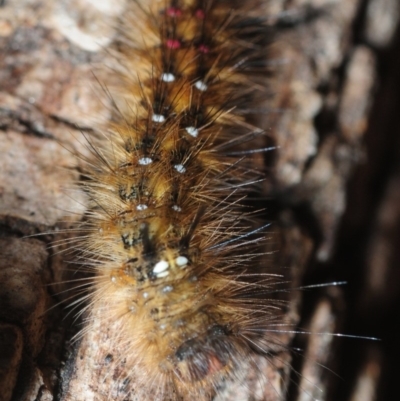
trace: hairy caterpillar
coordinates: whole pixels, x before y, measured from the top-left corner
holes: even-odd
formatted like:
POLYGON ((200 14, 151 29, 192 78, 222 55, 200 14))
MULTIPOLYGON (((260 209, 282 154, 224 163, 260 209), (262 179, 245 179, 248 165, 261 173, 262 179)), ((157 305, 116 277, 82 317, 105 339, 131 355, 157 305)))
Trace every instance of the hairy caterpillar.
POLYGON ((262 274, 261 261, 263 254, 259 244, 266 226, 257 225, 251 206, 245 207, 246 194, 261 178, 250 162, 252 154, 266 152, 266 148, 254 149, 254 140, 263 135, 263 131, 253 125, 250 118, 260 93, 267 95, 262 83, 267 71, 267 44, 270 38, 266 22, 257 15, 257 3, 253 2, 254 11, 241 3, 222 0, 190 1, 136 1, 130 3, 120 31, 118 49, 122 70, 116 72, 123 84, 115 98, 114 118, 104 141, 93 149, 96 160, 84 187, 91 201, 81 243, 83 263, 95 270, 83 341, 98 342, 99 332, 109 340, 110 349, 95 349, 98 366, 84 368, 75 375, 75 380, 87 382, 85 395, 71 394, 64 399, 116 399, 188 400, 211 399, 223 380, 240 377, 242 365, 251 361, 251 353, 265 354, 280 348, 279 341, 267 340, 265 330, 279 323, 277 316, 281 304, 267 296, 275 277, 262 274), (85 375, 88 369, 103 369, 106 386, 98 383, 96 390, 85 375))
MULTIPOLYGON (((110 376, 111 378, 111 383, 118 381, 120 376, 116 376, 115 374, 112 378, 111 375, 107 371, 112 364, 115 360, 115 358, 118 362, 118 357, 114 355, 117 355, 115 354, 108 353, 106 354, 105 354, 103 372, 98 376, 101 380, 106 382, 106 381, 110 376), (114 361, 113 360, 114 357, 114 361)), ((236 146, 232 146, 232 150, 231 148, 232 153, 238 151, 238 152, 242 152, 244 147, 245 152, 244 152, 240 155, 241 156, 237 155, 236 156, 238 160, 242 157, 239 156, 245 157, 245 156, 249 154, 248 149, 251 150, 258 149, 255 145, 255 141, 252 141, 247 144, 245 143, 240 143, 240 141, 239 140, 237 144, 237 148, 236 150, 236 146), (247 149, 246 145, 248 145, 247 149)), ((253 177, 253 173, 252 171, 248 171, 250 165, 245 161, 240 161, 240 166, 244 167, 248 172, 250 178, 254 180, 259 178, 258 173, 256 173, 253 177)), ((249 227, 248 229, 244 230, 244 232, 251 231, 251 230, 250 226, 257 227, 257 222, 255 225, 253 221, 249 221, 248 225, 249 227)), ((123 102, 119 101, 118 105, 119 109, 123 109, 126 104, 127 103, 123 100, 123 102)), ((96 327, 92 327, 92 333, 97 333, 95 332, 102 333, 101 326, 98 331, 97 329, 96 331, 96 327)), ((247 211, 252 210, 247 207, 246 208, 238 207, 238 210, 243 211, 247 211)), ((98 314, 98 322, 103 322, 104 324, 104 318, 102 321, 102 314, 98 314)), ((147 385, 147 389, 149 386, 149 380, 150 379, 146 378, 142 381, 147 385)), ((113 386, 108 386, 107 382, 105 385, 107 390, 106 389, 106 393, 102 393, 107 395, 107 391, 113 386)), ((254 270, 257 271, 256 263, 252 263, 252 267, 254 267, 254 270)), ((268 344, 263 344, 265 350, 268 349, 268 344)), ((136 71, 136 67, 134 65, 131 69, 131 71, 136 71)), ((257 139, 257 136, 262 136, 258 133, 254 133, 254 135, 257 139)), ((116 140, 116 139, 114 138, 107 143, 112 143, 116 140)), ((254 277, 253 277, 252 281, 256 282, 258 278, 254 277)), ((124 383, 125 388, 128 385, 132 385, 129 383, 124 383)), ((242 369, 236 369, 236 372, 241 372, 242 369)), ((248 357, 248 353, 244 353, 244 357, 248 357)), ((142 371, 141 370, 139 377, 140 379, 140 375, 144 376, 142 371)), ((142 21, 146 19, 141 17, 139 21, 142 21)), ((96 344, 98 339, 94 339, 97 341, 93 341, 93 344, 96 344)), ((100 145, 98 149, 100 150, 102 149, 102 145, 100 145)), ((121 371, 126 373, 128 371, 121 369, 121 371)), ((112 95, 115 100, 115 95, 113 91, 112 95)), ((267 287, 263 286, 264 290, 263 291, 266 291, 267 287)), ((101 352, 97 351, 98 355, 102 355, 101 352)), ((125 32, 129 32, 129 26, 127 30, 126 28, 125 32)), ((132 372, 132 381, 134 380, 134 376, 132 372)), ((254 295, 256 295, 257 291, 253 291, 254 295)), ((112 349, 112 344, 115 344, 115 342, 111 342, 111 347, 112 349)), ((247 222, 245 217, 243 221, 245 221, 247 225, 247 222)), ((124 92, 120 90, 118 91, 123 94, 124 92)), ((254 234, 255 239, 258 233, 254 234)), ((261 295, 264 297, 265 296, 265 292, 261 295)), ((97 161, 98 164, 101 165, 101 162, 97 161)), ((261 287, 257 289, 261 292, 261 287)), ((86 362, 91 359, 87 358, 89 359, 85 359, 86 362)), ((104 145, 109 148, 108 144, 104 145)), ((270 340, 269 347, 272 343, 270 340)), ((250 101, 247 105, 251 105, 250 101)), ((88 365, 90 370, 90 362, 88 365)), ((138 380, 139 384, 140 384, 141 380, 138 380)), ((241 204, 245 201, 240 201, 241 204)), ((208 206, 212 203, 207 203, 208 206)), ((151 166, 148 165, 149 170, 151 166)), ((122 63, 123 61, 123 56, 122 58, 122 63)), ((116 338, 114 335, 114 339, 116 338)), ((123 391, 121 391, 122 395, 123 391)), ((164 77, 167 78, 168 76, 164 77)), ((112 159, 111 156, 110 159, 112 159)), ((193 88, 196 89, 198 88, 193 88)), ((133 114, 135 113, 130 113, 133 114)), ((114 154, 113 157, 114 159, 114 154)), ((260 237, 262 236, 261 234, 260 237)), ((115 331, 115 326, 114 329, 115 331)), ((245 359, 247 358, 242 358, 245 359)))

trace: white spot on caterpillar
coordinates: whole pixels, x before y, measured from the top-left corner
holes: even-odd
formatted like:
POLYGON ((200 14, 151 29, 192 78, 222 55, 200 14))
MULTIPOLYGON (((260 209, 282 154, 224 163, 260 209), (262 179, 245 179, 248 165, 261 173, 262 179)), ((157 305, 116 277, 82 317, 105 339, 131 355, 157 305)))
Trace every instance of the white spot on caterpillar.
POLYGON ((181 164, 176 164, 178 165, 174 165, 174 167, 176 170, 178 172, 182 174, 186 172, 186 168, 181 164))
POLYGON ((136 209, 140 211, 145 210, 149 207, 148 206, 144 204, 140 204, 136 206, 136 209))
POLYGON ((171 73, 163 73, 161 76, 161 80, 165 82, 171 82, 175 81, 175 76, 171 73))
POLYGON ((162 123, 165 121, 165 117, 163 115, 159 114, 153 114, 152 119, 153 122, 162 123))
POLYGON ((169 263, 167 261, 163 260, 162 260, 157 263, 156 264, 153 269, 153 273, 158 274, 165 271, 169 268, 169 263))
POLYGON ((115 276, 111 276, 111 282, 115 283, 117 281, 115 276))
POLYGON ((166 329, 166 325, 164 324, 162 324, 159 326, 161 330, 165 330, 166 329))
POLYGON ((161 278, 165 277, 169 275, 169 271, 166 271, 156 274, 157 278, 161 278))
POLYGON ((147 157, 142 157, 144 158, 140 158, 138 162, 141 165, 146 165, 151 164, 153 160, 151 158, 147 157))
POLYGON ((190 126, 185 128, 188 134, 195 138, 197 137, 199 132, 197 128, 190 126))
POLYGON ((148 298, 149 295, 148 292, 144 292, 142 295, 144 296, 142 297, 146 299, 147 298, 148 298))
POLYGON ((202 91, 206 91, 208 88, 208 87, 203 81, 199 80, 200 81, 196 81, 194 85, 198 90, 202 91))
POLYGON ((175 260, 177 266, 184 268, 188 263, 188 259, 184 256, 178 256, 175 260))
POLYGON ((164 287, 163 286, 162 292, 164 293, 168 293, 172 291, 173 289, 173 287, 169 285, 168 285, 164 287))
POLYGON ((182 211, 182 208, 177 205, 173 205, 172 208, 173 210, 178 212, 182 211))

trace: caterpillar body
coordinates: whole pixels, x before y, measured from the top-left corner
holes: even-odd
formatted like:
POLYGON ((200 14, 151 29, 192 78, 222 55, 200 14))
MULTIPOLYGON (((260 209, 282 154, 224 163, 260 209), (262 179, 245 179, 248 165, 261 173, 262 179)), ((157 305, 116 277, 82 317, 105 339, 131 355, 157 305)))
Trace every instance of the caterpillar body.
POLYGON ((210 400, 219 390, 222 382, 241 377, 243 366, 252 362, 252 355, 268 353, 281 347, 276 341, 266 339, 265 328, 279 322, 280 304, 269 299, 268 291, 275 278, 263 273, 262 253, 259 243, 263 241, 266 226, 256 220, 256 211, 249 205, 247 194, 256 187, 263 175, 254 168, 251 157, 267 150, 255 147, 264 132, 253 124, 255 105, 267 92, 265 88, 270 32, 265 20, 256 15, 261 4, 253 1, 249 6, 240 1, 216 0, 131 1, 122 22, 115 48, 120 67, 113 71, 119 89, 111 92, 114 104, 112 120, 102 142, 93 146, 94 162, 89 162, 88 179, 82 184, 90 200, 80 241, 81 261, 94 272, 90 286, 85 329, 80 333, 85 346, 81 346, 69 387, 84 389, 80 395, 68 390, 63 400, 210 400), (94 371, 102 379, 95 384, 91 378, 94 371))

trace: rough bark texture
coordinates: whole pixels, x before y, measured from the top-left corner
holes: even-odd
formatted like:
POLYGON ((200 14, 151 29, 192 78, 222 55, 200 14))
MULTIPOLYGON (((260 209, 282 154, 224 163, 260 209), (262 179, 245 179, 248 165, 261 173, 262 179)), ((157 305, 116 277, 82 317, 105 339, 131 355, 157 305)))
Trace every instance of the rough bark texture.
MULTIPOLYGON (((267 400, 397 400, 397 372, 400 350, 396 329, 399 320, 400 282, 399 257, 400 233, 400 6, 397 0, 272 0, 265 2, 277 17, 270 21, 277 26, 276 65, 272 99, 265 108, 272 142, 280 147, 265 159, 269 177, 265 184, 268 216, 275 224, 270 246, 275 252, 270 262, 288 271, 292 287, 334 281, 348 281, 346 286, 291 292, 289 313, 305 329, 316 333, 335 332, 380 337, 381 342, 333 338, 328 335, 311 335, 294 339, 294 346, 303 348, 306 358, 293 356, 291 363, 300 374, 287 375, 290 355, 279 355, 266 369, 269 395, 267 400)), ((85 139, 109 115, 108 98, 98 88, 92 69, 106 61, 102 49, 112 41, 114 21, 123 10, 123 2, 78 0, 53 2, 42 0, 2 0, 0 4, 0 351, 0 401, 60 400, 73 368, 70 322, 58 303, 69 295, 59 293, 68 255, 56 253, 48 244, 55 239, 54 235, 31 236, 61 227, 66 210, 71 211, 68 224, 81 218, 85 200, 82 194, 65 190, 79 178, 80 170, 74 151, 86 154, 85 139)), ((239 399, 227 391, 224 400, 239 399)))

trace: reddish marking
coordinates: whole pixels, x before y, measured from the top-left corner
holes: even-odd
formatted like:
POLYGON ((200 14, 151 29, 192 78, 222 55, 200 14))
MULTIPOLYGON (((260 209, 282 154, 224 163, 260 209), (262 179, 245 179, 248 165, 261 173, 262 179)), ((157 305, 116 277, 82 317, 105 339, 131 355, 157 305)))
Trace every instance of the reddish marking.
POLYGON ((181 44, 179 40, 173 39, 168 39, 166 42, 167 47, 171 49, 176 49, 180 48, 181 44))
POLYGON ((197 11, 196 9, 195 16, 200 19, 204 19, 205 17, 205 13, 202 9, 198 9, 197 11))
POLYGON ((212 354, 211 356, 210 354, 209 363, 207 375, 211 375, 218 372, 222 369, 224 368, 225 364, 222 363, 215 354, 212 354))
POLYGON ((203 44, 201 44, 200 46, 199 44, 198 50, 202 53, 206 54, 209 53, 210 49, 209 47, 203 44))
POLYGON ((182 11, 179 8, 171 7, 167 9, 167 15, 173 17, 178 17, 182 15, 182 11))

